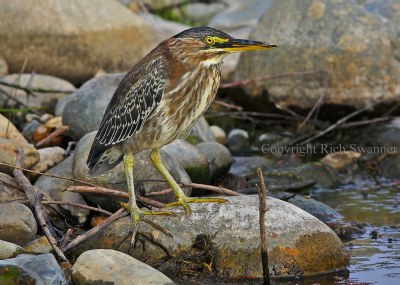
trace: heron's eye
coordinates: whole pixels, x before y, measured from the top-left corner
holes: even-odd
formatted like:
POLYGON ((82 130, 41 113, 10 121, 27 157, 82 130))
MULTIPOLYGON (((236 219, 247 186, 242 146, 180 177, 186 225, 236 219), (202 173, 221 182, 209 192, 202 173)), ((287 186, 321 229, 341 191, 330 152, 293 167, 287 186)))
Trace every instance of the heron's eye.
POLYGON ((215 43, 213 42, 215 42, 213 38, 209 36, 207 36, 204 41, 208 44, 210 45, 215 43))

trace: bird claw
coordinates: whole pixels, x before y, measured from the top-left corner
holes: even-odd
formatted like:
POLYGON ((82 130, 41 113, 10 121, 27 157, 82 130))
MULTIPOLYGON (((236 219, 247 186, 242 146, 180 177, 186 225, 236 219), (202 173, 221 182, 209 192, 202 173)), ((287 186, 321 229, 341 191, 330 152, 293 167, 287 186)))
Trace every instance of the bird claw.
POLYGON ((207 198, 189 197, 185 196, 183 197, 178 197, 178 200, 174 202, 170 203, 164 205, 164 208, 167 208, 182 205, 185 210, 187 216, 191 215, 191 210, 188 204, 191 203, 209 203, 213 202, 220 203, 229 203, 229 201, 222 198, 207 198))
POLYGON ((133 223, 134 226, 138 225, 137 224, 143 216, 152 215, 158 215, 173 216, 177 215, 173 212, 171 211, 143 211, 138 207, 129 207, 128 203, 121 203, 121 207, 122 207, 128 211, 131 215, 133 223))

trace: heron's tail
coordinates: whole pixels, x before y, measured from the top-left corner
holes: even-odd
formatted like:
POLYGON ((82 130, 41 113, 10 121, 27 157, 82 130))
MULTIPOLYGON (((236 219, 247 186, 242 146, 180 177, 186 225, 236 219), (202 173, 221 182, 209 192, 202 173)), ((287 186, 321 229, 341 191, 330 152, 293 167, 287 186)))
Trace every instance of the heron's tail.
POLYGON ((102 152, 91 156, 87 163, 89 168, 88 178, 99 176, 111 170, 112 169, 123 160, 123 153, 121 147, 115 146, 109 148, 102 152))

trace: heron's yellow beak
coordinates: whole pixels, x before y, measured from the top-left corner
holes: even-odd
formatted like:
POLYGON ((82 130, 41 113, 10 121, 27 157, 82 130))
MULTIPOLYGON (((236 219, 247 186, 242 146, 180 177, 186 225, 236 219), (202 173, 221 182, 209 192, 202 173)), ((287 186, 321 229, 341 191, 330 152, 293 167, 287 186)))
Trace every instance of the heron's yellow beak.
POLYGON ((266 50, 271 49, 278 46, 267 42, 262 42, 249 40, 237 39, 230 39, 225 42, 221 43, 219 43, 217 48, 220 48, 226 51, 232 52, 236 52, 254 50, 266 50))

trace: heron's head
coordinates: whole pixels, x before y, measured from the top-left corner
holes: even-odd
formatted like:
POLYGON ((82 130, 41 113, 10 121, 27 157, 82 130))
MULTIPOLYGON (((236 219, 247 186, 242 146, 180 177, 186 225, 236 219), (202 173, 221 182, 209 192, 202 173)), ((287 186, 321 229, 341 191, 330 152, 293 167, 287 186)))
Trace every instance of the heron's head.
POLYGON ((225 33, 216 29, 208 27, 198 27, 186 30, 176 35, 169 40, 169 44, 170 48, 175 55, 184 60, 197 60, 218 63, 222 61, 223 57, 231 53, 254 50, 267 50, 276 47, 276 45, 266 42, 252 41, 253 40, 236 39, 225 33))

